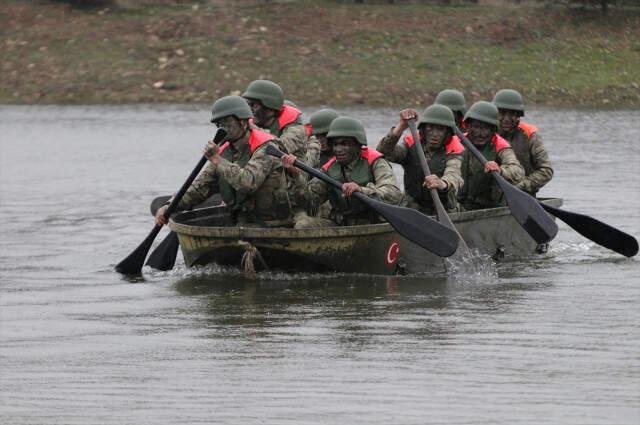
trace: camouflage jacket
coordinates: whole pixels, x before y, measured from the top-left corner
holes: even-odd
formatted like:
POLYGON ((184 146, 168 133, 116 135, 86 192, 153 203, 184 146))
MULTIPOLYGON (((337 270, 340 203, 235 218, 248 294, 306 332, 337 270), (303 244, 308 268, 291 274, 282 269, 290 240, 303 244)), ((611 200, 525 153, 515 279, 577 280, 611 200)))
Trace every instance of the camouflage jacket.
POLYGON ((303 161, 308 165, 313 168, 319 168, 324 164, 320 164, 320 158, 321 148, 320 143, 315 136, 311 136, 308 141, 306 155, 303 161))
MULTIPOLYGON (((399 137, 393 136, 393 127, 380 141, 376 150, 384 154, 387 159, 391 162, 404 165, 408 155, 410 148, 404 139, 398 144, 399 137)), ((461 174, 462 156, 458 154, 446 154, 446 163, 444 171, 442 175, 438 175, 441 179, 446 182, 448 186, 447 191, 457 192, 463 184, 463 179, 461 174)), ((427 149, 423 145, 423 151, 427 160, 430 161, 432 157, 432 152, 427 149)))
POLYGON ((520 162, 525 171, 526 175, 517 185, 518 188, 534 195, 546 184, 552 179, 554 172, 547 152, 543 144, 542 139, 536 127, 532 125, 521 122, 518 128, 510 134, 506 135, 502 135, 511 145, 519 162, 520 162))
MULTIPOLYGON (((380 157, 369 166, 369 171, 371 178, 369 182, 364 185, 360 185, 362 193, 367 196, 383 202, 395 205, 401 205, 404 201, 404 195, 397 185, 393 170, 389 162, 385 159, 380 157)), ((329 195, 329 190, 334 189, 318 178, 313 178, 307 186, 305 194, 307 201, 311 205, 317 206, 332 198, 329 195)), ((341 168, 344 183, 353 181, 351 174, 362 157, 349 163, 346 167, 341 168)), ((332 218, 340 224, 346 224, 348 223, 336 218, 336 205, 334 205, 332 199, 332 218)), ((327 170, 323 169, 326 174, 327 170)))
POLYGON ((268 132, 277 138, 276 144, 281 151, 294 155, 304 161, 307 150, 307 132, 306 128, 303 124, 300 115, 298 118, 281 128, 280 123, 277 117, 269 128, 263 128, 261 129, 268 132))
MULTIPOLYGON (((285 153, 294 155, 302 161, 306 161, 307 147, 307 128, 303 125, 300 114, 294 120, 282 126, 278 116, 269 128, 261 128, 278 138, 275 141, 278 148, 285 153)), ((287 177, 287 188, 293 207, 297 207, 300 192, 303 191, 308 178, 305 172, 300 175, 293 175, 290 173, 286 173, 287 177)), ((290 108, 285 105, 289 113, 300 113, 294 108, 290 108)))
MULTIPOLYGON (((463 154, 462 174, 464 179, 464 184, 457 197, 465 210, 484 208, 490 208, 505 205, 505 201, 501 190, 492 176, 484 171, 484 167, 481 163, 468 149, 463 154)), ((476 146, 488 161, 495 161, 500 167, 500 173, 506 180, 515 185, 524 177, 524 170, 518 161, 513 150, 506 141, 496 134, 492 142, 489 142, 482 147, 476 146), (496 148, 497 143, 503 147, 496 148), (498 142, 501 138, 502 142, 498 142)))
POLYGON ((290 204, 286 190, 286 180, 280 160, 265 153, 267 145, 275 145, 276 139, 260 144, 252 153, 248 142, 250 131, 241 140, 227 146, 228 151, 221 155, 218 164, 214 166, 210 161, 207 167, 196 179, 187 191, 179 204, 179 209, 190 209, 202 202, 214 193, 222 192, 223 198, 230 208, 241 215, 240 221, 257 222, 264 222, 282 219, 287 219, 290 214, 290 204), (231 200, 226 195, 231 192, 231 200))

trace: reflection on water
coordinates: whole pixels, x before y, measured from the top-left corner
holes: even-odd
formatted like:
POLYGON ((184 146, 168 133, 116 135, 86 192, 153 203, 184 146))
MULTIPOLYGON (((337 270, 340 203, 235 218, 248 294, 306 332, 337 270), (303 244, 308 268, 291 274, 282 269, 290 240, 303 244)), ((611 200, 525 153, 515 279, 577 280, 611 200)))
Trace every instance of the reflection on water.
MULTIPOLYGON (((587 241, 563 224, 547 254, 496 261, 476 254, 468 264, 455 260, 437 275, 405 277, 260 273, 248 280, 240 270, 211 266, 187 269, 180 258, 174 270, 164 273, 145 268, 143 277, 129 280, 113 272, 113 266, 141 242, 153 224, 147 208, 152 198, 175 191, 200 155, 202 145, 212 134, 207 108, 141 107, 0 107, 0 219, 3 224, 0 236, 0 423, 13 424, 340 423, 494 423, 527 424, 541 422, 568 424, 637 424, 640 417, 640 308, 640 268, 637 258, 628 259, 587 241)), ((540 128, 557 173, 540 195, 564 197, 566 210, 587 213, 638 237, 640 203, 637 188, 622 183, 635 181, 637 161, 620 161, 620 140, 628 140, 640 118, 639 111, 581 111, 533 110, 526 117, 540 128)), ((365 121, 371 146, 396 122, 397 110, 346 110, 365 121)), ((625 144, 625 158, 638 158, 640 144, 625 144)))
POLYGON ((276 327, 293 319, 302 322, 312 319, 322 319, 340 322, 350 322, 359 333, 375 333, 375 324, 385 323, 385 328, 396 322, 401 323, 416 322, 411 326, 395 330, 422 336, 448 334, 447 327, 432 319, 443 313, 449 315, 451 309, 456 309, 463 305, 468 309, 489 313, 508 308, 520 294, 511 291, 527 289, 519 285, 495 282, 495 285, 468 286, 444 277, 439 279, 422 279, 399 277, 369 277, 345 276, 329 280, 321 278, 291 279, 286 281, 245 279, 240 276, 230 281, 227 277, 202 276, 180 279, 173 285, 180 295, 197 298, 202 312, 212 325, 229 325, 248 326, 253 330, 276 327))

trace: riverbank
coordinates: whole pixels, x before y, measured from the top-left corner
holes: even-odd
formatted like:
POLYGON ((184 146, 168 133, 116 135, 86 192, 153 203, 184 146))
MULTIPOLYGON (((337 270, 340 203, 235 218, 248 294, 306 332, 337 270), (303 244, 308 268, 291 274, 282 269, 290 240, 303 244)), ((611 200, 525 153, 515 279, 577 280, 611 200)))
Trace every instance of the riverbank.
POLYGON ((509 87, 521 91, 529 105, 640 108, 640 38, 636 37, 640 21, 640 12, 613 10, 606 17, 599 13, 511 6, 468 6, 446 7, 378 4, 372 5, 343 4, 332 1, 246 2, 213 1, 200 3, 134 6, 132 1, 111 9, 81 11, 62 4, 39 1, 5 0, 0 15, 4 35, 1 47, 0 103, 17 104, 175 103, 211 103, 217 97, 242 90, 255 78, 273 79, 283 86, 286 97, 301 105, 423 106, 431 102, 436 92, 452 86, 464 92, 468 100, 490 99, 497 89, 509 87))

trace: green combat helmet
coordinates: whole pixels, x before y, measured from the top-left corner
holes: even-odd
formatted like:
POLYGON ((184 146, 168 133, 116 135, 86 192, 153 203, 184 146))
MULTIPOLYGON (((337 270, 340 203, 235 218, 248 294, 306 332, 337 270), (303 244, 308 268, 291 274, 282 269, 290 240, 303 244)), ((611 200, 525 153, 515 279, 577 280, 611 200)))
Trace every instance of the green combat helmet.
POLYGON ((361 121, 357 119, 349 117, 338 117, 331 122, 327 136, 328 139, 339 137, 352 137, 356 139, 358 143, 364 146, 367 146, 366 133, 363 125, 361 121))
POLYGON ((467 112, 466 103, 463 93, 457 90, 451 89, 447 89, 440 92, 436 97, 434 104, 438 104, 446 106, 450 108, 454 112, 459 112, 464 115, 467 112))
POLYGON ((427 107, 421 116, 419 123, 419 125, 430 124, 440 125, 448 127, 454 130, 456 125, 453 113, 451 109, 441 104, 434 104, 428 107, 427 107))
POLYGON ((284 96, 282 88, 277 84, 268 80, 255 80, 249 84, 246 90, 241 96, 248 99, 255 99, 260 101, 265 107, 279 111, 283 107, 284 101, 284 96))
POLYGON ((465 122, 470 119, 474 119, 483 122, 487 123, 497 128, 499 126, 498 121, 498 110, 496 106, 492 103, 485 101, 478 101, 472 105, 464 117, 465 122))
POLYGON ((211 122, 213 123, 222 118, 229 116, 234 116, 239 119, 249 119, 253 117, 252 110, 244 99, 239 96, 226 96, 217 100, 213 105, 211 122))
POLYGON ((334 110, 329 108, 319 110, 310 115, 309 120, 310 125, 311 123, 312 131, 313 135, 323 134, 327 134, 329 131, 330 124, 338 117, 338 113, 334 110))
POLYGON ((514 90, 510 89, 502 89, 497 92, 494 97, 492 102, 497 108, 511 110, 519 112, 520 116, 524 116, 524 105, 522 97, 520 93, 514 90))

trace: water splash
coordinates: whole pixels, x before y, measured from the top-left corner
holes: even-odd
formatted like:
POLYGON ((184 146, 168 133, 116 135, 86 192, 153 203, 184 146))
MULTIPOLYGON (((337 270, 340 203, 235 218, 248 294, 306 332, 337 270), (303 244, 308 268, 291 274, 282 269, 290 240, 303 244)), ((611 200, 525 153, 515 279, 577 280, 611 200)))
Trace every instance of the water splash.
POLYGON ((444 259, 447 272, 448 279, 460 285, 481 285, 494 283, 498 281, 497 264, 488 254, 481 253, 478 249, 469 249, 469 255, 464 255, 457 253, 451 257, 444 259))

